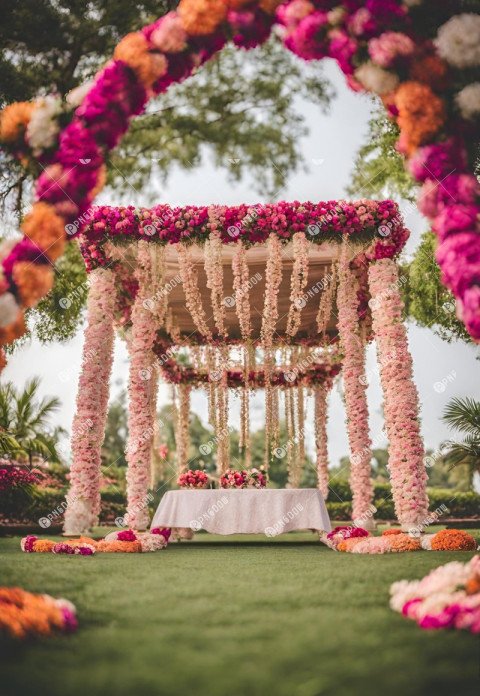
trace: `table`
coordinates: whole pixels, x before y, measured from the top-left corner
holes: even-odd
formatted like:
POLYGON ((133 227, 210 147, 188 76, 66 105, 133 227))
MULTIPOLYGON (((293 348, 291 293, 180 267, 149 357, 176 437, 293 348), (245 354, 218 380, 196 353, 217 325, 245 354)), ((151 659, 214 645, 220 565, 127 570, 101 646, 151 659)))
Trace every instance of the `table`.
POLYGON ((323 497, 318 489, 199 489, 195 490, 183 489, 167 492, 162 499, 153 518, 151 527, 188 528, 194 530, 204 529, 209 532, 222 535, 239 534, 263 534, 272 537, 285 532, 309 529, 328 532, 332 529, 323 497))

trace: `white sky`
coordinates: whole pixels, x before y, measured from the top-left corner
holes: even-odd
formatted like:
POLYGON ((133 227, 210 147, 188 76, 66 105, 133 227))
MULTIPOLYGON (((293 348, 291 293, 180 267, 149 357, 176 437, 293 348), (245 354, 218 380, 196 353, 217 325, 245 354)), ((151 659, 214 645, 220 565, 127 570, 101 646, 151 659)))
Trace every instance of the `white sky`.
MULTIPOLYGON (((286 200, 307 200, 318 201, 346 197, 345 191, 357 149, 363 143, 371 107, 370 99, 347 90, 341 73, 331 61, 325 61, 326 73, 335 85, 337 96, 328 115, 324 115, 314 106, 302 101, 298 102, 310 130, 310 135, 302 140, 301 146, 309 165, 309 171, 292 175, 280 197, 286 200)), ((414 375, 421 401, 422 431, 426 446, 434 449, 451 435, 440 419, 445 404, 454 396, 477 396, 480 384, 479 364, 475 359, 479 349, 460 343, 446 344, 428 330, 409 325, 409 337, 414 366, 414 375)), ((76 389, 81 359, 82 331, 69 344, 42 346, 35 343, 18 351, 11 359, 2 376, 3 380, 11 380, 19 386, 35 374, 42 378, 41 394, 59 395, 63 405, 57 421, 69 431, 75 408, 76 389)), ((175 168, 166 188, 158 186, 158 202, 166 202, 172 205, 199 204, 232 204, 262 202, 248 181, 233 185, 226 183, 225 173, 207 164, 187 172, 175 168)), ((348 450, 344 411, 339 390, 333 390, 330 400, 328 432, 330 459, 335 464, 348 450)), ((375 358, 375 346, 369 346, 367 360, 367 373, 369 377, 368 397, 371 417, 371 435, 376 448, 386 444, 379 434, 382 429, 381 407, 382 398, 375 358)), ((121 342, 117 340, 112 378, 113 394, 127 381, 128 369, 126 351, 121 342)), ((426 220, 408 208, 406 222, 412 233, 405 252, 411 254, 418 244, 420 234, 427 226, 426 220)), ((202 417, 206 412, 205 398, 195 391, 192 408, 202 417)), ((252 426, 262 419, 259 401, 252 413, 252 426)), ((120 199, 103 194, 102 203, 117 204, 120 199)), ((231 425, 238 424, 238 409, 231 411, 231 425)), ((164 403, 169 395, 164 386, 160 393, 160 403, 164 403)), ((143 204, 137 195, 132 203, 143 204)), ((313 426, 309 419, 310 444, 313 426)))

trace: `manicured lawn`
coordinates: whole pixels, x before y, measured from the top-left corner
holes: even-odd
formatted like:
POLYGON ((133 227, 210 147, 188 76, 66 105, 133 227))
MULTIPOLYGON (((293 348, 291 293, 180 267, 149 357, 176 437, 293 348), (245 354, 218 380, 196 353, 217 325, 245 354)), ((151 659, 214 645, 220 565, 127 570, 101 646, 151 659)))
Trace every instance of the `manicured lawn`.
POLYGON ((273 541, 258 537, 240 538, 199 535, 197 541, 170 546, 164 553, 137 555, 100 555, 89 558, 20 553, 18 539, 0 539, 0 585, 20 585, 29 590, 67 597, 77 605, 80 627, 76 635, 20 644, 3 640, 0 644, 0 691, 1 695, 124 696, 147 695, 186 696, 304 696, 423 695, 479 694, 479 639, 460 632, 424 632, 388 608, 389 585, 400 578, 419 578, 435 566, 454 560, 468 560, 472 553, 423 552, 375 557, 335 553, 313 540, 310 534, 293 533, 273 541))

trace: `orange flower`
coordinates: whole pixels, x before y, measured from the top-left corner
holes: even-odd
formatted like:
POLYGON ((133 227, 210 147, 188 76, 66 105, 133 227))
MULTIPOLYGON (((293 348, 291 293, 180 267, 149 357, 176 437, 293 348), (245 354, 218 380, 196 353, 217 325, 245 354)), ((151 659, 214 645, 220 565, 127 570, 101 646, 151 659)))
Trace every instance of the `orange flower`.
POLYGON ((14 265, 12 276, 17 287, 20 299, 24 306, 29 307, 36 305, 38 301, 48 293, 53 286, 54 278, 53 270, 49 265, 43 264, 38 264, 27 261, 20 261, 14 265))
POLYGON ((474 577, 469 579, 466 583, 465 587, 466 593, 470 595, 475 594, 480 592, 480 575, 479 577, 478 575, 474 577))
POLYGON ((437 533, 433 538, 431 544, 432 550, 439 550, 443 551, 450 550, 476 550, 476 541, 474 537, 468 533, 462 530, 450 529, 446 529, 437 533))
POLYGON ((23 138, 24 133, 29 122, 34 107, 34 103, 28 102, 15 102, 5 107, 0 113, 0 141, 11 143, 23 138))
POLYGON ((51 552, 55 542, 47 539, 38 539, 33 543, 33 548, 34 552, 42 553, 46 553, 51 552))
POLYGON ((7 365, 7 361, 5 353, 3 349, 0 349, 0 374, 6 366, 7 365))
POLYGON ((207 35, 213 33, 220 23, 225 19, 227 11, 227 3, 223 0, 181 0, 177 10, 181 20, 183 27, 188 34, 193 36, 200 35, 207 35))
POLYGON ((96 548, 98 552, 109 553, 125 552, 126 553, 136 553, 141 552, 141 543, 138 541, 127 542, 117 541, 107 541, 103 540, 96 544, 96 548))
POLYGON ((408 534, 403 533, 396 535, 392 535, 390 542, 391 552, 399 552, 416 551, 421 549, 421 545, 420 540, 412 537, 411 538, 408 534))
POLYGON ((33 206, 31 212, 27 214, 21 226, 24 233, 44 252, 47 257, 53 261, 63 254, 66 234, 64 219, 57 214, 52 206, 44 202, 36 202, 33 206))
POLYGON ((353 537, 344 540, 339 543, 337 547, 337 551, 347 552, 351 552, 354 546, 365 539, 365 537, 353 537))
POLYGON ((402 142, 405 147, 407 154, 411 155, 419 146, 427 142, 438 132, 445 122, 445 110, 443 100, 432 92, 429 86, 416 82, 404 82, 397 90, 395 94, 395 103, 399 112, 397 121, 401 131, 402 142))
POLYGON ((160 53, 153 53, 149 51, 147 39, 139 32, 133 32, 126 35, 116 47, 114 53, 114 59, 123 61, 133 69, 144 86, 149 87, 159 78, 166 73, 168 65, 166 57, 160 53))
POLYGON ((228 5, 228 9, 239 10, 243 8, 248 5, 252 4, 253 0, 227 0, 228 5))
POLYGON ((106 183, 107 177, 107 170, 106 165, 102 164, 98 171, 97 182, 95 186, 91 192, 92 199, 96 197, 101 191, 104 187, 106 183))
POLYGON ((25 333, 26 329, 25 321, 23 312, 20 312, 17 319, 13 323, 6 327, 0 328, 0 345, 8 345, 21 336, 25 333))
POLYGON ((445 62, 435 53, 428 53, 412 62, 410 69, 410 78, 414 81, 430 85, 433 89, 441 90, 446 88, 448 81, 448 68, 445 62))
POLYGON ((402 530, 398 528, 390 528, 392 529, 387 529, 382 532, 382 536, 385 536, 402 534, 402 530))
POLYGON ((267 13, 273 15, 278 7, 284 0, 260 0, 259 7, 267 13))

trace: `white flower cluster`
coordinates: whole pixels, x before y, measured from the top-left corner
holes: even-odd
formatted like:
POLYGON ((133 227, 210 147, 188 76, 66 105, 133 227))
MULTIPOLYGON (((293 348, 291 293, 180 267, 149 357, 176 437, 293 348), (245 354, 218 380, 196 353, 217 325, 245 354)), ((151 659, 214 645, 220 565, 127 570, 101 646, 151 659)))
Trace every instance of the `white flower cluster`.
POLYGON ((441 57, 452 66, 462 69, 480 65, 480 15, 472 13, 465 13, 454 16, 439 28, 435 43, 441 57))
POLYGON ((58 117, 62 110, 62 102, 60 98, 56 96, 51 95, 42 98, 37 101, 26 131, 26 139, 34 151, 41 151, 54 145, 57 134, 60 128, 58 117))
POLYGON ((355 73, 356 79, 364 86, 366 90, 371 91, 379 95, 384 95, 390 93, 397 87, 399 80, 397 75, 382 68, 376 65, 371 62, 367 62, 357 69, 355 73))
POLYGON ((480 117, 480 82, 476 82, 466 86, 456 95, 455 100, 458 107, 462 115, 466 119, 474 119, 480 117))

